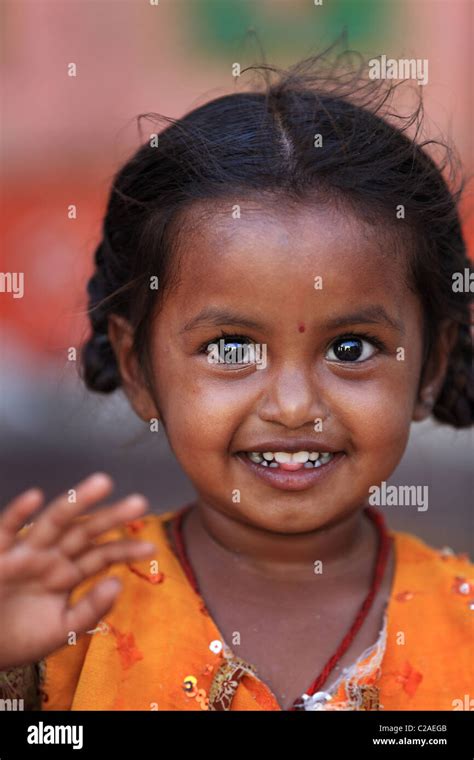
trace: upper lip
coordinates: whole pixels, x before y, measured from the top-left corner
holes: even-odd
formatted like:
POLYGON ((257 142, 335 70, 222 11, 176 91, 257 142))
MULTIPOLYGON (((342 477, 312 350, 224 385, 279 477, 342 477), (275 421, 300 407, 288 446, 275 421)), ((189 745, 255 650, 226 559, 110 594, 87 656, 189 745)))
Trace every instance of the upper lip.
POLYGON ((314 438, 301 438, 288 440, 280 439, 265 441, 253 444, 245 449, 241 449, 238 451, 253 452, 288 452, 292 453, 300 451, 317 452, 323 452, 336 453, 342 451, 341 449, 325 442, 319 441, 314 438))

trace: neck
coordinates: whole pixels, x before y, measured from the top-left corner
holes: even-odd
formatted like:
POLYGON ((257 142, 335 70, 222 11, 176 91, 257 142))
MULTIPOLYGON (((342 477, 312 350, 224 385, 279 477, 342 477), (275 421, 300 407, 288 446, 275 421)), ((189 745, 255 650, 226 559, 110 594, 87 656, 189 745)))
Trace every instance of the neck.
POLYGON ((199 544, 204 553, 218 555, 217 561, 238 563, 240 568, 269 579, 302 580, 311 580, 316 560, 322 562, 326 578, 353 575, 364 564, 374 559, 378 545, 378 535, 376 527, 361 509, 344 516, 335 522, 310 532, 294 534, 277 534, 251 525, 214 509, 199 500, 185 518, 183 530, 185 545, 189 547, 191 535, 194 545, 199 544))

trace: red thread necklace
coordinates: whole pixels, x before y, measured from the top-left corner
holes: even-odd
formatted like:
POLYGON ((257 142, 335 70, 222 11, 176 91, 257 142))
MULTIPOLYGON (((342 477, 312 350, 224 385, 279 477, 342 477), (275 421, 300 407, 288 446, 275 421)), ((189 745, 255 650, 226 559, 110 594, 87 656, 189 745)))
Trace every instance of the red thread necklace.
MULTIPOLYGON (((352 624, 336 650, 326 663, 320 673, 304 694, 308 697, 313 696, 322 686, 331 672, 349 647, 366 618, 381 584, 385 572, 391 541, 391 537, 387 531, 384 518, 381 514, 371 507, 366 507, 364 511, 376 526, 379 538, 377 554, 371 586, 352 624)), ((176 513, 171 522, 171 527, 178 556, 185 572, 195 592, 203 599, 193 570, 186 551, 182 527, 184 517, 194 504, 188 504, 176 513)), ((295 699, 292 706, 289 710, 294 711, 304 709, 302 697, 295 699)))

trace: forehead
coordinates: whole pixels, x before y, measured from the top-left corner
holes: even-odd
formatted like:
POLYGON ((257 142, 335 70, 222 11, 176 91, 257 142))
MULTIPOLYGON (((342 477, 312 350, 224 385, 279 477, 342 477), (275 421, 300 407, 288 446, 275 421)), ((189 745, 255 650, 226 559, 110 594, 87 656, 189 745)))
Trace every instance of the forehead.
POLYGON ((362 219, 347 207, 318 203, 288 204, 283 201, 248 200, 237 203, 231 199, 227 202, 194 204, 182 221, 177 249, 179 269, 179 285, 176 292, 177 300, 188 307, 192 302, 197 308, 204 303, 230 297, 257 305, 269 300, 278 301, 287 300, 290 293, 302 298, 304 293, 314 302, 315 277, 322 277, 321 301, 330 296, 359 303, 375 294, 400 305, 407 293, 406 274, 406 258, 409 254, 409 244, 401 245, 402 235, 398 234, 394 222, 391 228, 381 221, 377 224, 362 219))

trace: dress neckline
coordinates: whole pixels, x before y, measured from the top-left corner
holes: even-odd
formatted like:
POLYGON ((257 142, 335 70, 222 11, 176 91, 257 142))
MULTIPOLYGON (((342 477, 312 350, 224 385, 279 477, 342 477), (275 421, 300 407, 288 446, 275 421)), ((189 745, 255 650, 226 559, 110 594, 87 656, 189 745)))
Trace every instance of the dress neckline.
MULTIPOLYGON (((367 507, 363 510, 378 528, 379 541, 386 540, 386 554, 383 566, 383 572, 369 608, 375 600, 380 589, 387 566, 389 562, 392 545, 394 552, 394 563, 390 589, 383 611, 383 623, 376 641, 371 645, 337 676, 325 690, 321 692, 316 688, 309 694, 311 687, 299 698, 295 699, 291 707, 287 708, 282 707, 269 687, 257 674, 257 670, 254 665, 243 660, 235 655, 232 650, 226 643, 216 622, 210 614, 188 559, 176 550, 173 526, 179 525, 189 511, 196 506, 194 501, 171 513, 162 524, 165 538, 170 549, 177 561, 189 585, 200 602, 201 607, 205 608, 227 651, 229 657, 247 668, 265 687, 270 693, 281 710, 288 711, 306 709, 321 709, 311 707, 312 701, 320 695, 327 695, 337 687, 344 677, 344 673, 350 672, 357 668, 358 663, 373 653, 379 651, 381 641, 385 642, 384 635, 387 631, 390 606, 397 581, 397 554, 395 538, 395 534, 386 526, 384 516, 372 507, 367 507)), ((319 677, 319 681, 326 668, 325 682, 337 663, 336 659, 331 668, 327 668, 329 660, 319 677)), ((381 553, 381 547, 379 542, 376 566, 380 565, 381 553)), ((365 605, 369 595, 363 600, 365 605)), ((377 573, 373 572, 373 581, 377 573)), ((385 645, 382 652, 382 658, 385 650, 385 645)), ((312 685, 317 684, 317 678, 312 685)), ((363 620, 358 629, 362 626, 363 620)))

